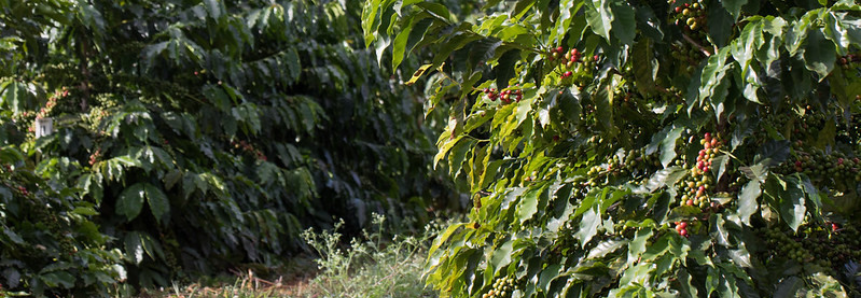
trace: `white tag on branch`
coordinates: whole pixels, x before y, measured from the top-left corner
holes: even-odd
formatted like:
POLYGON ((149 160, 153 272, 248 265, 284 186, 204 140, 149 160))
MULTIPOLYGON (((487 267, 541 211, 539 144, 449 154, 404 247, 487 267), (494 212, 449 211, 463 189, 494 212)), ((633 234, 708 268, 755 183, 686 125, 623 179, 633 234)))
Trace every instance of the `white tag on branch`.
POLYGON ((39 137, 47 136, 53 133, 53 118, 47 117, 49 118, 37 118, 35 122, 36 138, 41 138, 39 137))

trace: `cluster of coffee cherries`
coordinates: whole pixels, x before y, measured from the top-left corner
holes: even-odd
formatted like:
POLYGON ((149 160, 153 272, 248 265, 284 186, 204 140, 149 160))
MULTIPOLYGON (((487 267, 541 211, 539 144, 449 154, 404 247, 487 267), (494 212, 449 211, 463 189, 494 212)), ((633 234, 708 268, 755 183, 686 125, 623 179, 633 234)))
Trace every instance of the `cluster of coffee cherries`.
MULTIPOLYGON (((704 32, 707 24, 706 13, 703 4, 696 2, 692 3, 685 3, 674 7, 671 17, 674 21, 675 24, 681 27, 688 32, 704 32)), ((671 0, 670 3, 675 5, 676 0, 671 0)))
POLYGON ((851 260, 856 261, 861 260, 861 235, 857 229, 851 225, 843 227, 839 224, 831 222, 823 224, 808 224, 801 227, 794 233, 790 231, 783 231, 778 225, 770 228, 764 227, 756 231, 765 238, 767 244, 774 249, 767 250, 775 257, 787 258, 822 270, 828 271, 835 267, 839 267, 851 260))
POLYGON ((495 88, 486 88, 482 90, 486 95, 489 100, 494 101, 498 98, 505 103, 511 103, 513 99, 513 101, 519 102, 523 97, 522 90, 518 89, 513 90, 509 89, 502 90, 501 92, 497 93, 495 88))
POLYGON ((89 164, 92 166, 97 163, 99 159, 101 156, 100 148, 97 148, 95 152, 92 153, 89 157, 89 164))
POLYGON ((231 140, 231 145, 232 145, 237 149, 242 149, 244 152, 252 154, 258 159, 264 161, 268 160, 264 153, 261 150, 254 148, 254 146, 250 144, 243 140, 238 141, 240 142, 232 141, 231 140))
POLYGON ((861 62, 861 54, 849 54, 847 55, 839 58, 838 61, 840 66, 844 69, 849 69, 851 66, 851 64, 861 62))
POLYGON ((681 61, 682 68, 687 72, 691 72, 695 69, 695 65, 699 63, 700 59, 703 57, 699 49, 693 46, 688 43, 676 42, 671 45, 671 57, 672 57, 681 61))
POLYGON ((484 294, 481 298, 503 298, 510 297, 512 292, 514 288, 514 279, 511 277, 503 277, 495 280, 491 290, 484 294))
POLYGON ((690 235, 687 228, 689 227, 689 223, 686 221, 680 221, 675 223, 675 229, 679 234, 680 235, 684 237, 689 237, 690 235))
POLYGON ((64 86, 61 90, 55 91, 54 95, 49 98, 47 103, 46 103, 45 107, 41 108, 40 112, 35 116, 38 118, 43 118, 48 116, 52 109, 56 106, 58 99, 67 97, 69 94, 68 88, 64 86))
POLYGON ((559 46, 549 54, 549 58, 551 61, 555 60, 559 60, 561 66, 564 71, 561 78, 566 79, 573 76, 574 72, 580 65, 587 69, 594 68, 600 58, 598 55, 586 56, 584 58, 584 53, 576 48, 573 48, 567 51, 563 47, 559 46))
POLYGON ((704 148, 698 152, 697 160, 696 169, 703 173, 708 172, 712 164, 712 160, 720 150, 722 143, 718 137, 713 138, 711 133, 704 133, 704 138, 700 142, 704 148))
POLYGON ((696 163, 694 167, 690 169, 689 175, 684 179, 680 181, 681 185, 681 205, 686 206, 696 206, 703 209, 709 207, 708 191, 712 189, 713 180, 712 176, 709 172, 711 169, 713 159, 719 151, 722 144, 718 135, 714 137, 708 131, 700 141, 704 148, 699 151, 696 159, 696 163))
POLYGON ((861 182, 861 158, 848 156, 842 152, 834 152, 827 154, 818 149, 812 149, 810 153, 795 149, 795 158, 788 160, 775 170, 780 173, 789 173, 800 172, 805 174, 818 184, 833 187, 840 191, 845 191, 854 187, 857 183, 861 182))
MULTIPOLYGON (((825 128, 825 124, 829 119, 829 115, 819 112, 814 112, 812 109, 808 108, 803 115, 791 114, 792 113, 771 114, 765 115, 764 122, 773 127, 786 127, 791 124, 792 138, 795 139, 803 139, 807 136, 811 136, 818 137, 819 129, 825 128)), ((792 144, 797 147, 795 149, 801 148, 802 143, 798 142, 792 144)), ((760 132, 761 135, 765 135, 768 131, 763 127, 760 132)), ((840 126, 838 126, 838 130, 841 130, 840 126)))

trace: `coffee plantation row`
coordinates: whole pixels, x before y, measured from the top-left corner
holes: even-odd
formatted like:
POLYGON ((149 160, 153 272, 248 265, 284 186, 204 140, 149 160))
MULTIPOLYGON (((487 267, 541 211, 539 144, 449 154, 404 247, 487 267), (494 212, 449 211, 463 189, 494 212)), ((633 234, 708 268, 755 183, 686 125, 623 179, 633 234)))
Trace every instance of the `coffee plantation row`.
POLYGON ((329 229, 338 217, 346 221, 345 233, 356 236, 374 213, 384 214, 403 233, 420 226, 439 210, 463 209, 463 201, 442 169, 432 170, 433 142, 445 124, 443 112, 428 113, 417 95, 424 91, 392 82, 390 67, 379 67, 376 51, 365 49, 360 26, 361 3, 353 1, 131 1, 0 0, 0 248, 0 296, 16 294, 79 297, 134 295, 142 288, 168 287, 248 265, 262 275, 287 263, 297 254, 311 251, 300 235, 306 228, 329 229), (52 119, 52 129, 40 125, 52 119))
POLYGON ((446 4, 432 1, 366 0, 362 13, 364 37, 369 46, 391 48, 390 61, 407 84, 427 83, 433 104, 448 106, 449 118, 434 164, 449 167, 457 181, 467 186, 474 200, 469 222, 450 226, 433 245, 428 262, 429 281, 446 296, 457 297, 861 297, 861 246, 859 240, 861 201, 861 133, 857 124, 861 111, 861 69, 857 63, 861 46, 861 5, 853 1, 707 0, 638 1, 634 0, 541 0, 487 1, 465 13, 446 4), (400 64, 402 60, 427 52, 436 54, 420 66, 400 64))

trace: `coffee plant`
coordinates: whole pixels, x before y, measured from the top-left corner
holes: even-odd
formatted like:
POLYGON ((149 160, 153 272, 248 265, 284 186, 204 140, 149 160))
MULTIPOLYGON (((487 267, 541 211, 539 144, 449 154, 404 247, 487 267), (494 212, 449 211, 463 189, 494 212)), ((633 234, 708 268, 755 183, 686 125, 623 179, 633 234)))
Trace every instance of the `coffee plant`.
MULTIPOLYGON (((282 265, 285 258, 308 248, 299 234, 307 228, 331 228, 333 216, 346 219, 345 233, 355 236, 376 212, 405 228, 419 227, 437 210, 459 209, 465 202, 441 170, 432 170, 433 142, 445 124, 444 113, 429 111, 416 98, 422 84, 409 88, 395 82, 388 67, 379 67, 376 50, 365 48, 360 29, 361 3, 350 1, 235 1, 213 0, 177 1, 85 1, 51 0, 17 1, 0 0, 0 102, 2 111, 0 143, 20 151, 34 176, 49 179, 29 191, 37 195, 32 207, 72 228, 91 219, 87 232, 99 241, 71 242, 81 249, 101 246, 108 255, 120 251, 120 260, 105 256, 90 262, 93 271, 119 264, 129 273, 119 291, 132 293, 139 287, 168 287, 174 282, 187 282, 197 273, 210 274, 252 262, 262 271, 282 265), (63 206, 39 209, 55 196, 36 191, 47 184, 62 194, 63 206), (52 118, 54 133, 36 138, 35 121, 52 118), (86 207, 84 215, 64 214, 81 206, 86 207)), ((8 239, 2 238, 3 254, 29 255, 43 264, 0 260, 0 276, 5 290, 39 293, 31 281, 52 258, 14 246, 7 250, 8 239)), ((6 204, 0 206, 0 214, 12 214, 4 223, 5 230, 20 234, 44 219, 21 217, 6 204)), ((60 288, 91 287, 90 277, 70 271, 60 288)), ((20 235, 29 243, 52 249, 49 238, 39 241, 20 235)), ((97 282, 122 280, 112 273, 98 276, 97 282)), ((405 65, 418 63, 406 58, 405 65)))
POLYGON ((547 0, 487 1, 471 10, 450 10, 448 5, 431 1, 365 0, 361 17, 367 44, 387 48, 392 67, 404 71, 407 85, 427 80, 431 104, 447 103, 450 116, 444 133, 438 138, 435 165, 448 166, 456 181, 467 185, 474 200, 469 222, 452 225, 434 242, 428 261, 429 282, 449 297, 861 297, 859 226, 861 166, 861 139, 857 125, 861 110, 861 70, 857 62, 861 48, 861 6, 851 1, 730 0, 726 1, 547 0), (424 57, 422 65, 401 65, 404 58, 424 57))
MULTIPOLYGON (((99 226, 92 220, 98 213, 92 203, 79 200, 75 189, 67 188, 56 182, 55 178, 79 170, 81 165, 67 159, 50 160, 56 167, 49 171, 34 169, 32 164, 26 163, 24 155, 13 146, 0 147, 0 244, 3 248, 0 252, 0 298, 10 294, 22 294, 15 289, 28 288, 31 295, 36 296, 52 293, 63 296, 105 294, 109 292, 110 286, 126 280, 126 272, 122 264, 120 249, 109 249, 110 237, 99 231, 99 226)), ((6 118, 10 112, 0 112, 0 118, 6 118)), ((12 132, 4 128, 4 133, 12 132)))

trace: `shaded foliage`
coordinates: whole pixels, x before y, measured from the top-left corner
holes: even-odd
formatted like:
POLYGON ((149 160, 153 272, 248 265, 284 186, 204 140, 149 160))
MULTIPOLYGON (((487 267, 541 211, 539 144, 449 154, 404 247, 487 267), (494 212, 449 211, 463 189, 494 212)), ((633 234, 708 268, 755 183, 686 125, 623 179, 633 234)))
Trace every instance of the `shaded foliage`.
POLYGON ((106 249, 121 249, 131 285, 166 286, 191 272, 211 272, 248 261, 276 267, 284 257, 305 247, 299 234, 307 227, 329 227, 333 216, 347 219, 351 231, 359 232, 372 212, 388 214, 389 218, 409 228, 408 218, 428 219, 429 210, 456 209, 462 204, 448 181, 429 166, 434 149, 431 139, 442 129, 439 112, 426 119, 420 90, 397 85, 376 62, 377 52, 365 48, 359 29, 361 5, 352 1, 62 1, 0 1, 3 25, 0 93, 6 130, 0 141, 20 149, 49 182, 75 191, 67 195, 89 203, 99 214, 92 219, 111 240, 103 243, 106 249), (52 117, 55 133, 36 139, 31 128, 36 119, 52 117), (57 174, 57 160, 76 165, 75 170, 57 174))

